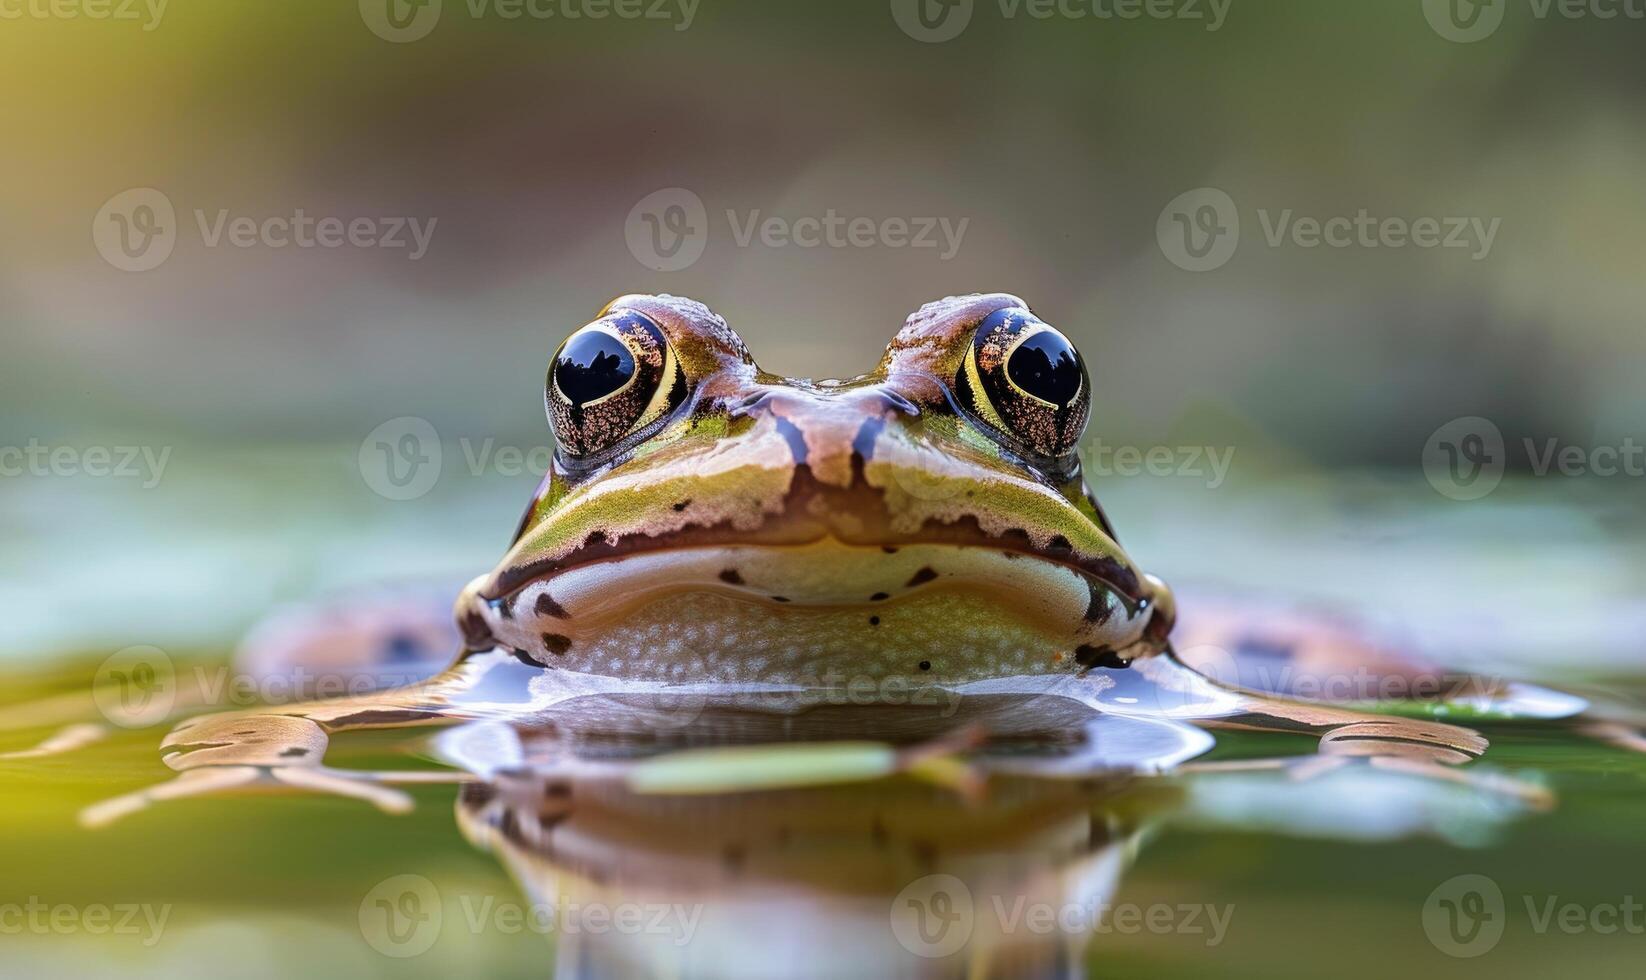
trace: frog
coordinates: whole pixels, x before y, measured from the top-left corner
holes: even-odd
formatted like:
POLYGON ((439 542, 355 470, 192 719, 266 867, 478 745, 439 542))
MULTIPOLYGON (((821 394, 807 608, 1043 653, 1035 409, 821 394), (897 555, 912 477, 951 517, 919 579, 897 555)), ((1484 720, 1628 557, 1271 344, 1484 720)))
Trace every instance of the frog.
MULTIPOLYGON (((1361 763, 1464 782, 1490 743, 1476 730, 1440 719, 1467 702, 1470 716, 1566 719, 1624 746, 1639 738, 1634 723, 1591 719, 1582 700, 1518 684, 1487 683, 1390 705, 1270 691, 1179 652, 1221 644, 1242 656, 1294 656, 1314 671, 1355 666, 1371 647, 1304 620, 1289 645, 1243 643, 1242 625, 1203 628, 1184 644, 1174 591, 1130 557, 1082 472, 1079 450, 1094 399, 1087 363, 1071 339, 1011 293, 977 293, 939 299, 911 313, 870 372, 844 380, 791 379, 765 371, 726 320, 697 301, 665 294, 620 295, 562 341, 549 362, 542 402, 557 448, 498 565, 461 589, 454 606, 455 660, 390 689, 213 714, 191 702, 160 748, 175 780, 90 807, 81 820, 100 827, 167 798, 252 789, 336 792, 399 813, 413 804, 401 783, 470 781, 490 774, 474 762, 436 771, 359 772, 325 766, 326 747, 340 732, 384 728, 553 729, 566 749, 555 762, 576 773, 737 740, 705 717, 784 718, 779 741, 847 741, 868 731, 887 745, 949 744, 951 764, 919 768, 964 790, 995 772, 1062 776, 1111 771, 1170 772, 1211 749, 1218 728, 1284 732, 1313 739, 1318 752, 1260 763, 1302 773, 1361 763), (1122 745, 1151 748, 1116 754, 1104 730, 1119 718, 1133 724, 1122 745)), ((397 649, 376 630, 333 626, 349 658, 397 649)), ((400 617, 392 606, 358 611, 373 623, 428 622, 426 603, 400 617)), ((825 773, 846 780, 887 774, 845 766, 825 773)), ((1482 780, 1532 799, 1537 791, 1483 775, 1482 780)), ((1392 675, 1417 669, 1397 653, 1385 660, 1392 675)), ((298 646, 338 653, 299 630, 298 646)), ((752 789, 781 766, 755 767, 752 789)), ((84 731, 55 747, 84 744, 84 731)))

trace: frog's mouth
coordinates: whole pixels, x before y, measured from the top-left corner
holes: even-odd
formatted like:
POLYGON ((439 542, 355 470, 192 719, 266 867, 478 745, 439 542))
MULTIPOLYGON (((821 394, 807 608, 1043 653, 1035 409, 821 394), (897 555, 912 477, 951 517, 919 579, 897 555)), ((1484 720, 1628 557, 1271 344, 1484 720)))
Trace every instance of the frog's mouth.
POLYGON ((459 617, 471 647, 504 646, 532 664, 631 678, 696 682, 802 683, 829 674, 878 678, 903 674, 960 682, 990 677, 1117 667, 1163 646, 1153 596, 1128 597, 1106 581, 1068 564, 1003 546, 935 541, 864 544, 825 535, 809 541, 688 544, 580 562, 533 577, 494 599, 484 597, 491 576, 475 581, 460 600, 459 617))

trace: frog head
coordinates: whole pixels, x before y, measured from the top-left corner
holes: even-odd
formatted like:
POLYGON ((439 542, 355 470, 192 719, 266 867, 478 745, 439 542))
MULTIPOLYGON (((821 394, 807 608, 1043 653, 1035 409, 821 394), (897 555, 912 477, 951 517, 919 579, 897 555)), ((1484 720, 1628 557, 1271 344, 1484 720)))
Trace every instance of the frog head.
POLYGON ((764 372, 724 320, 696 301, 670 296, 621 296, 565 340, 549 365, 545 399, 558 448, 552 465, 498 567, 466 587, 457 616, 470 649, 506 648, 529 664, 659 681, 802 683, 822 677, 926 676, 952 681, 1118 667, 1164 648, 1174 613, 1169 590, 1136 567, 1118 544, 1081 475, 1077 450, 1090 407, 1090 381, 1076 347, 1013 295, 984 293, 931 302, 909 317, 872 372, 843 382, 790 379, 764 372))

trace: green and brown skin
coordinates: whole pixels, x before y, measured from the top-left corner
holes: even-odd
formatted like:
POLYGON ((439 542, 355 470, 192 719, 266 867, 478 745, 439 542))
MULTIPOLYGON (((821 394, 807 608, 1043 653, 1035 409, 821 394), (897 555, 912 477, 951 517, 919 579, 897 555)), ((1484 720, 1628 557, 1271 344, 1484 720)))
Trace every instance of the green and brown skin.
POLYGON ((640 417, 627 430, 609 418, 583 419, 606 446, 574 458, 565 447, 589 448, 580 428, 555 407, 559 393, 550 377, 548 398, 562 452, 525 515, 517 541, 496 569, 468 586, 456 612, 471 648, 501 644, 534 663, 597 673, 613 669, 661 679, 743 680, 739 651, 766 651, 754 674, 771 681, 794 681, 826 668, 872 675, 922 671, 953 679, 1119 665, 1163 650, 1174 612, 1167 587, 1141 571, 1115 540, 1081 475, 1075 446, 1085 420, 1090 385, 1083 376, 1070 405, 1052 405, 1012 389, 997 399, 977 380, 1003 359, 996 343, 973 348, 978 325, 1000 311, 1023 311, 1014 326, 1046 331, 1017 296, 984 293, 927 304, 897 333, 873 372, 845 382, 814 383, 765 373, 722 319, 694 301, 665 296, 624 296, 612 302, 586 330, 619 330, 638 315, 667 338, 667 371, 653 386, 673 388, 678 403, 667 415, 640 411, 636 399, 619 411, 640 417), (658 649, 656 639, 689 628, 698 634, 693 644, 658 649))
MULTIPOLYGON (((914 678, 952 692, 978 682, 1011 681, 1031 693, 1061 682, 1060 694, 1105 711, 1146 715, 1145 701, 1183 705, 1171 717, 1197 725, 1300 732, 1318 737, 1324 762, 1364 756, 1438 776, 1482 754, 1487 742, 1468 729, 1419 719, 1386 719, 1338 706, 1219 687, 1168 652, 1176 606, 1166 585, 1143 572, 1119 545, 1080 473, 1077 448, 1091 397, 1085 370, 1059 375, 1056 403, 1032 397, 1006 371, 1012 351, 1028 336, 1068 343, 1011 294, 981 294, 934 301, 910 316, 872 373, 840 383, 787 379, 762 371, 738 336, 706 306, 678 297, 630 295, 616 299, 560 349, 593 331, 625 345, 635 366, 631 382, 601 398, 573 404, 551 370, 545 397, 560 449, 501 563, 464 589, 455 609, 466 649, 446 672, 418 684, 361 696, 205 716, 182 722, 162 744, 179 780, 88 810, 87 822, 102 823, 162 798, 256 786, 293 786, 366 798, 389 810, 410 802, 385 784, 439 775, 341 773, 322 765, 329 736, 347 730, 493 719, 524 725, 546 724, 588 678, 655 684, 808 687, 914 678), (1103 700, 1123 675, 1142 698, 1103 700), (536 680, 569 677, 547 693, 536 680)), ((1366 648, 1332 642, 1328 659, 1349 669, 1366 648)), ((1010 719, 1022 736, 1048 713, 1010 719)))

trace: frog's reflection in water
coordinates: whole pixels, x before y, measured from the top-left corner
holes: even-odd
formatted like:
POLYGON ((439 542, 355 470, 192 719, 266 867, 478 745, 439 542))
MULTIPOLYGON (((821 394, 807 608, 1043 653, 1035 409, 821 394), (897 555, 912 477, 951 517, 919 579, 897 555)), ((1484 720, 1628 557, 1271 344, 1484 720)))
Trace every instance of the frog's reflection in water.
POLYGON ((1116 756, 1108 771, 1093 770, 1090 744, 998 743, 969 750, 959 771, 937 766, 894 715, 830 708, 779 719, 710 710, 666 738, 692 745, 758 742, 778 727, 791 744, 670 761, 664 771, 641 758, 656 748, 652 738, 488 729, 454 732, 445 749, 472 769, 486 768, 479 756, 499 756, 486 779, 464 786, 457 807, 459 825, 473 844, 496 853, 522 887, 539 927, 553 935, 556 975, 568 977, 1042 977, 1080 976, 1101 957, 1105 937, 1127 931, 1163 942, 1213 943, 1232 925, 1231 910, 1186 894, 1170 907, 1135 908, 1125 903, 1121 877, 1151 830, 1180 819, 1321 834, 1352 812, 1355 836, 1396 836, 1423 831, 1467 808, 1476 822, 1504 819, 1520 808, 1510 793, 1494 808, 1457 800, 1491 794, 1480 787, 1354 765, 1304 779, 1285 762, 1199 765, 1188 776, 1149 776, 1150 759, 1171 755, 1171 727, 1123 718, 1097 736, 1116 756), (801 785, 876 767, 874 744, 888 753, 884 778, 801 785), (1049 777, 1058 758, 1079 751, 1091 776, 1049 777), (806 743, 850 730, 877 743, 806 743), (1252 800, 1269 799, 1267 819, 1253 813, 1252 800))

